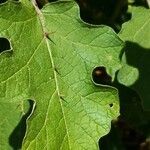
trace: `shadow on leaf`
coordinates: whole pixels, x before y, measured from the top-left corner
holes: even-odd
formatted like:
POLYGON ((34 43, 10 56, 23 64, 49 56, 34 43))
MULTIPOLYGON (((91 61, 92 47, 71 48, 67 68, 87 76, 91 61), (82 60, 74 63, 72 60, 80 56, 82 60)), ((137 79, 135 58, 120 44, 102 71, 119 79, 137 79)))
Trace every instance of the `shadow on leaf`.
POLYGON ((108 149, 117 150, 139 150, 141 143, 143 143, 146 139, 146 135, 145 133, 149 130, 146 130, 146 127, 149 127, 148 122, 148 120, 146 120, 145 112, 143 111, 140 98, 136 92, 131 89, 120 84, 115 79, 114 85, 118 90, 119 91, 120 107, 120 115, 117 120, 113 120, 111 126, 111 131, 106 136, 102 137, 99 141, 99 145, 102 150, 110 150, 108 149))
POLYGON ((16 127, 11 134, 9 138, 9 144, 12 146, 13 150, 17 150, 21 149, 23 139, 25 135, 26 131, 26 121, 27 119, 30 115, 33 110, 34 101, 30 100, 28 100, 29 104, 30 105, 28 110, 26 114, 23 115, 20 121, 16 127))
MULTIPOLYGON (((149 70, 150 64, 150 49, 146 49, 135 43, 127 41, 126 44, 126 48, 125 46, 124 52, 126 60, 127 65, 131 66, 135 68, 137 68, 139 73, 138 78, 130 87, 136 91, 140 96, 141 100, 142 100, 143 104, 145 110, 150 110, 150 96, 149 92, 150 80, 149 76, 150 74, 150 68, 149 70)), ((133 78, 134 78, 134 76, 130 77, 133 78)), ((127 75, 129 74, 125 74, 123 75, 127 75)))
MULTIPOLYGON (((117 88, 119 92, 120 106, 120 116, 116 121, 112 121, 111 130, 109 134, 101 138, 99 142, 99 145, 102 150, 112 149, 117 150, 121 150, 119 149, 126 150, 139 150, 145 142, 146 141, 146 137, 149 136, 150 131, 149 127, 150 123, 150 111, 145 111, 142 106, 142 101, 147 97, 139 97, 139 95, 137 94, 147 94, 148 97, 149 95, 148 88, 149 90, 150 81, 149 76, 150 72, 149 68, 150 64, 149 57, 150 59, 150 49, 146 49, 135 43, 127 41, 126 46, 123 50, 123 54, 125 58, 127 65, 131 66, 137 69, 139 74, 137 79, 132 85, 128 87, 119 83, 116 78, 113 84, 113 86, 117 88), (143 93, 141 93, 141 90, 143 90, 143 93), (135 91, 133 89, 137 90, 135 91)), ((128 76, 128 72, 124 72, 123 76, 128 76)), ((117 72, 116 77, 119 76, 117 72)), ((147 150, 149 149, 144 149, 147 150)))

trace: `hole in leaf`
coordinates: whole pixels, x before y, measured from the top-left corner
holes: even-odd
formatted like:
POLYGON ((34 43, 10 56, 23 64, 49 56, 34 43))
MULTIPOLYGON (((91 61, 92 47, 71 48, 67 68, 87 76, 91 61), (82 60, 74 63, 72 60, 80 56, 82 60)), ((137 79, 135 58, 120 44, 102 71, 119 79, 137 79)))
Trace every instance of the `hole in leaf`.
POLYGON ((30 100, 28 100, 29 104, 28 108, 29 107, 27 112, 23 115, 20 121, 11 134, 9 138, 9 143, 12 147, 14 150, 22 149, 21 148, 23 139, 25 135, 26 131, 26 121, 28 117, 29 117, 32 112, 34 108, 34 101, 30 100))
POLYGON ((11 48, 9 40, 6 38, 4 38, 0 37, 0 53, 7 50, 10 50, 11 48))
POLYGON ((113 107, 113 103, 110 103, 109 106, 112 107, 113 107))
POLYGON ((92 77, 93 81, 97 84, 107 85, 111 85, 111 80, 112 80, 111 76, 107 74, 106 69, 105 67, 101 66, 94 68, 93 72, 92 73, 92 77))

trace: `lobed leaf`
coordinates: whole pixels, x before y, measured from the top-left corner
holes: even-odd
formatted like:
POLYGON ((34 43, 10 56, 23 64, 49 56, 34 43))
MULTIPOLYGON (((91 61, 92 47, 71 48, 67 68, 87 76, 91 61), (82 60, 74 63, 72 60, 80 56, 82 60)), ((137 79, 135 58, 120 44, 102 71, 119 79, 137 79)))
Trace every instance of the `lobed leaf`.
POLYGON ((60 149, 64 150, 85 149, 98 149, 98 139, 108 133, 110 129, 111 120, 115 118, 119 115, 119 110, 118 93, 115 88, 108 86, 97 85, 93 83, 91 73, 96 66, 102 66, 106 67, 107 71, 114 79, 116 71, 121 67, 119 56, 121 50, 123 46, 123 42, 118 37, 109 27, 103 26, 94 26, 84 23, 79 17, 79 10, 76 2, 66 1, 62 1, 55 3, 48 4, 40 11, 32 0, 32 3, 25 0, 20 2, 14 2, 10 1, 0 6, 0 37, 4 37, 8 39, 11 44, 12 50, 2 52, 0 56, 0 110, 1 108, 0 118, 2 121, 0 124, 0 139, 4 139, 0 143, 1 149, 11 149, 11 146, 8 142, 8 138, 19 121, 26 112, 29 99, 35 102, 31 112, 30 117, 27 121, 27 130, 22 147, 22 149, 40 149, 60 149))

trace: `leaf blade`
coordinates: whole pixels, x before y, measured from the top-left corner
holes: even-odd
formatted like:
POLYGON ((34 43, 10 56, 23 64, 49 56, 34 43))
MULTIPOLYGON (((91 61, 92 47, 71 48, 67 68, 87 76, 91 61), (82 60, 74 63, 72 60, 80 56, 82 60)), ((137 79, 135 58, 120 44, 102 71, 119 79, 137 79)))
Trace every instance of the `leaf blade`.
MULTIPOLYGON (((8 85, 6 91, 12 93, 8 98, 4 97, 8 102, 13 96, 16 101, 20 102, 19 99, 31 99, 36 101, 36 109, 30 117, 28 121, 27 132, 22 149, 44 149, 48 148, 55 149, 83 149, 87 148, 94 149, 98 149, 98 138, 109 132, 111 120, 119 115, 118 95, 117 90, 111 87, 104 87, 94 85, 91 79, 92 70, 96 66, 102 65, 107 67, 109 72, 114 79, 116 71, 120 68, 119 53, 123 45, 122 41, 108 27, 104 27, 92 29, 89 24, 87 28, 84 23, 79 23, 79 19, 76 20, 77 5, 73 2, 68 3, 67 7, 71 8, 62 15, 58 12, 62 9, 63 13, 66 6, 66 2, 60 2, 49 7, 54 8, 52 9, 44 8, 48 11, 54 10, 58 16, 58 18, 65 17, 64 21, 61 19, 58 25, 52 23, 56 16, 48 15, 43 11, 46 28, 41 22, 39 15, 35 16, 33 20, 29 20, 22 30, 23 21, 19 25, 15 23, 8 31, 9 38, 12 32, 17 26, 17 30, 22 31, 22 36, 18 35, 14 38, 12 36, 13 50, 15 52, 13 55, 14 60, 8 60, 5 55, 1 55, 1 60, 5 61, 1 66, 9 66, 10 74, 4 76, 4 70, 1 70, 3 79, 8 85), (13 89, 9 89, 11 83, 13 88, 16 85, 23 90, 15 94, 13 89), (60 25, 63 21, 63 29, 70 22, 71 26, 68 27, 68 31, 61 30, 60 25), (47 39, 46 31, 54 31, 54 34, 49 35, 51 40, 47 39), (83 32, 89 40, 81 40, 83 32), (73 31, 77 26, 82 29, 77 30, 77 32, 73 31), (109 103, 113 103, 113 108, 109 107, 109 103), (15 68, 19 62, 21 63, 20 67, 15 68), (67 23, 68 16, 72 16, 67 23), (105 44, 103 38, 108 39, 105 44), (73 34, 68 34, 71 29, 73 34), (88 45, 90 39, 92 44, 88 45), (17 81, 20 75, 20 82, 17 81), (63 7, 59 7, 60 3, 63 7), (89 37, 93 34, 93 38, 89 37), (58 31, 55 33, 55 28, 58 31), (79 36, 74 36, 78 33, 79 36), (86 145, 88 141, 90 144, 86 145), (25 78, 21 80, 23 76, 25 78), (65 37, 68 33, 67 38, 65 37), (50 19, 46 17, 51 17, 50 19)), ((3 35, 6 35, 7 32, 4 31, 3 35)))

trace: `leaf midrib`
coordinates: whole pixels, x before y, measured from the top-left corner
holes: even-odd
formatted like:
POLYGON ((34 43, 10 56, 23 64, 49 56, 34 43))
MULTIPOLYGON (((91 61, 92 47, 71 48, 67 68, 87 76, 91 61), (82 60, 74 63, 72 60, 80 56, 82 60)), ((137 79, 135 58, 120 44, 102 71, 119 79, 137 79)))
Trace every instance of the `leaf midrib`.
POLYGON ((66 131, 68 142, 69 149, 71 149, 69 138, 68 128, 67 126, 66 119, 63 107, 62 100, 61 101, 60 96, 59 85, 57 77, 57 72, 55 70, 55 66, 51 50, 49 42, 49 40, 46 36, 47 32, 47 30, 45 26, 44 16, 43 15, 39 8, 38 8, 35 0, 32 0, 32 3, 34 7, 36 12, 37 12, 37 14, 39 17, 39 19, 42 29, 45 39, 46 43, 50 58, 52 65, 54 76, 55 83, 57 94, 58 92, 58 98, 60 103, 63 116, 66 129, 66 131))

